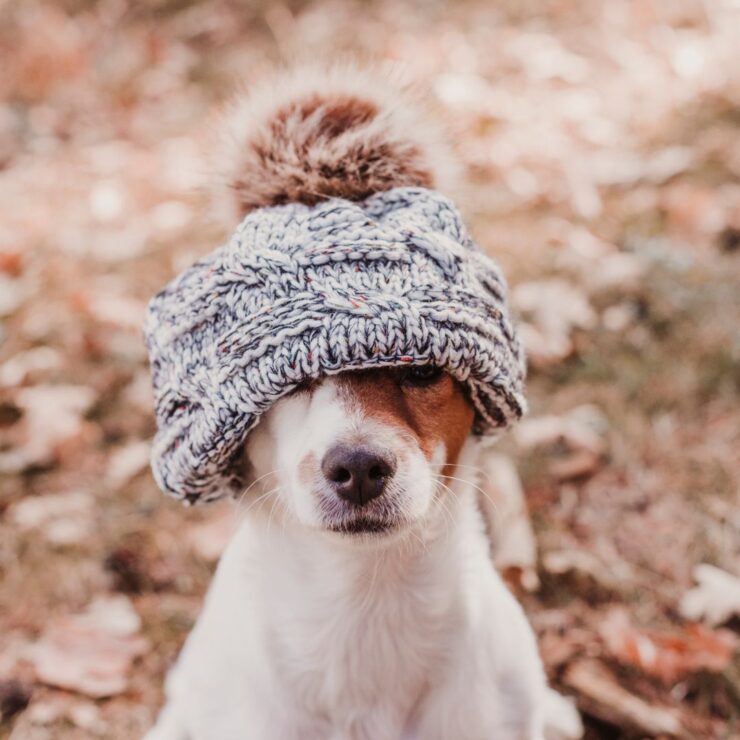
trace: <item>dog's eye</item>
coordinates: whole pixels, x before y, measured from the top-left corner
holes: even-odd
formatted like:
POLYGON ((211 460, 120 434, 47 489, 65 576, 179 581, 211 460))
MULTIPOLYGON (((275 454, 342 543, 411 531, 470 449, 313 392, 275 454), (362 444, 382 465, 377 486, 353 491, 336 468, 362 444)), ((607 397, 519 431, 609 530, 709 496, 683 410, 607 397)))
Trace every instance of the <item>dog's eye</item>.
POLYGON ((404 384, 412 386, 424 386, 433 384, 442 377, 443 371, 438 367, 431 365, 425 365, 421 366, 414 366, 404 370, 403 379, 404 384))

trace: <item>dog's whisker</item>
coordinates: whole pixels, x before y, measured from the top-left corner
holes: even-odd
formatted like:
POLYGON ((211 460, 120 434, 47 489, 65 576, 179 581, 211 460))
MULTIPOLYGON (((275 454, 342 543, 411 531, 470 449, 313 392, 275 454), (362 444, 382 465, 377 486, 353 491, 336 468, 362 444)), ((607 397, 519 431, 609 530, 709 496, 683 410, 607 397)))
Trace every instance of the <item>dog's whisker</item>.
POLYGON ((461 482, 471 486, 475 491, 485 498, 485 499, 493 508, 498 516, 499 512, 497 504, 485 490, 467 479, 457 478, 453 476, 447 476, 452 480, 457 480, 461 482))
MULTIPOLYGON (((477 486, 476 489, 481 495, 485 497, 486 501, 492 508, 494 512, 493 520, 491 523, 493 529, 491 533, 494 538, 497 538, 501 533, 500 529, 502 520, 500 511, 498 505, 494 499, 477 486)), ((456 497, 459 495, 451 488, 440 482, 441 485, 451 494, 456 497)))
POLYGON ((481 466, 461 463, 454 463, 456 464, 448 466, 455 472, 458 468, 463 468, 471 470, 479 481, 490 483, 491 482, 491 478, 487 471, 483 468, 481 466))
MULTIPOLYGON (((445 522, 446 528, 445 535, 449 534, 450 528, 454 526, 455 520, 452 512, 443 498, 438 496, 436 500, 445 516, 445 522)), ((456 496, 452 490, 439 480, 438 485, 443 488, 446 489, 456 498, 456 496)))
MULTIPOLYGON (((276 495, 268 516, 267 525, 267 531, 269 532, 271 524, 272 524, 272 520, 276 507, 280 502, 280 497, 276 495)), ((275 488, 271 493, 276 493, 280 488, 275 488)))
POLYGON ((273 495, 279 490, 279 488, 275 488, 261 495, 249 503, 249 505, 242 511, 240 511, 236 522, 236 526, 240 526, 250 511, 261 502, 273 495))
POLYGON ((454 476, 447 475, 443 476, 443 477, 449 480, 454 480, 465 484, 469 486, 478 492, 482 495, 487 496, 485 490, 480 486, 470 480, 454 476))
MULTIPOLYGON (((246 509, 239 511, 236 523, 236 527, 241 524, 249 511, 259 503, 277 491, 280 487, 277 487, 272 490, 262 494, 254 500, 250 502, 246 509)), ((262 475, 253 481, 243 492, 235 503, 239 509, 244 499, 251 489, 258 483, 271 475, 276 475, 280 469, 274 469, 262 475)))
POLYGON ((277 468, 272 470, 265 473, 257 478, 248 485, 240 495, 236 501, 237 506, 241 504, 243 500, 251 490, 254 487, 260 482, 270 475, 275 475, 281 471, 277 468))
POLYGON ((424 553, 428 552, 428 544, 427 540, 423 538, 416 532, 414 526, 408 530, 408 535, 418 541, 421 546, 424 553))
POLYGON ((459 498, 459 493, 446 484, 445 484, 443 480, 439 479, 436 483, 437 485, 447 491, 450 495, 456 499, 459 498))

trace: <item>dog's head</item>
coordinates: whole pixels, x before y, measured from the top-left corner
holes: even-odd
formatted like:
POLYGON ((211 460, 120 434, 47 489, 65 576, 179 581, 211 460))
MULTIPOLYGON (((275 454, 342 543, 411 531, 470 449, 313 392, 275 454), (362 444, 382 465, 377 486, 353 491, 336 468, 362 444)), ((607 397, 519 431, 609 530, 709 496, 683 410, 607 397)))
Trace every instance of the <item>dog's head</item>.
POLYGON ((348 372, 308 384, 273 405, 247 439, 246 450, 256 480, 280 499, 282 514, 310 528, 352 536, 390 533, 403 530, 424 519, 440 492, 445 475, 450 475, 473 426, 474 410, 460 383, 431 365, 348 372))

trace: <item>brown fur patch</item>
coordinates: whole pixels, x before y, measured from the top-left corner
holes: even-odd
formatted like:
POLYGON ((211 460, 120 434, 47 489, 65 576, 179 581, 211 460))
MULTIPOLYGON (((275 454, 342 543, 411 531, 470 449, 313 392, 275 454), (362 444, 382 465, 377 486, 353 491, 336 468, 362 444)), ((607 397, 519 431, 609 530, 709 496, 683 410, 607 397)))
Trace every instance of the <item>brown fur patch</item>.
POLYGON ((474 418, 474 408, 464 392, 462 386, 449 375, 443 374, 437 381, 425 386, 410 385, 404 382, 404 369, 389 368, 345 373, 339 376, 343 391, 348 394, 359 404, 366 415, 395 427, 414 436, 427 459, 431 458, 439 442, 444 443, 446 454, 444 474, 451 473, 464 443, 471 431, 474 418))

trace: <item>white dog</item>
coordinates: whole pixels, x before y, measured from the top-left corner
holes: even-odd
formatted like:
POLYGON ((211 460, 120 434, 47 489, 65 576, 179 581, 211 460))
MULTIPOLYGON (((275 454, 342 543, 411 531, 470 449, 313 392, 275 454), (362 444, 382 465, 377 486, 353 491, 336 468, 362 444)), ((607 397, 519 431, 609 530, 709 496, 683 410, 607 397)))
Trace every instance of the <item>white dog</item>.
MULTIPOLYGON (((276 402, 246 439, 244 456, 253 480, 243 499, 240 526, 221 560, 202 613, 167 683, 168 702, 147 740, 535 740, 544 737, 546 716, 557 703, 548 689, 533 633, 521 609, 492 566, 489 541, 479 509, 476 480, 479 446, 472 432, 474 408, 460 383, 431 365, 346 372, 317 381, 276 402)), ((245 155, 241 148, 231 158, 234 171, 226 178, 241 205, 269 204, 275 178, 286 177, 297 190, 289 198, 317 192, 310 183, 285 176, 268 153, 310 138, 304 129, 329 125, 315 116, 316 105, 298 106, 296 95, 315 101, 317 77, 309 74, 282 85, 278 102, 265 93, 237 107, 232 123, 233 140, 262 136, 266 177, 255 184, 242 174, 245 155), (292 138, 275 136, 275 128, 255 128, 248 112, 290 111, 275 117, 292 138)), ((394 169, 427 152, 422 146, 395 147, 408 119, 389 90, 360 76, 332 73, 321 81, 320 98, 338 101, 327 114, 345 118, 368 97, 381 111, 371 136, 389 136, 389 160, 369 166, 373 187, 392 187, 394 169)), ((349 155, 334 141, 321 141, 324 158, 335 143, 337 161, 349 155)), ((350 173, 354 162, 342 161, 350 173)))

